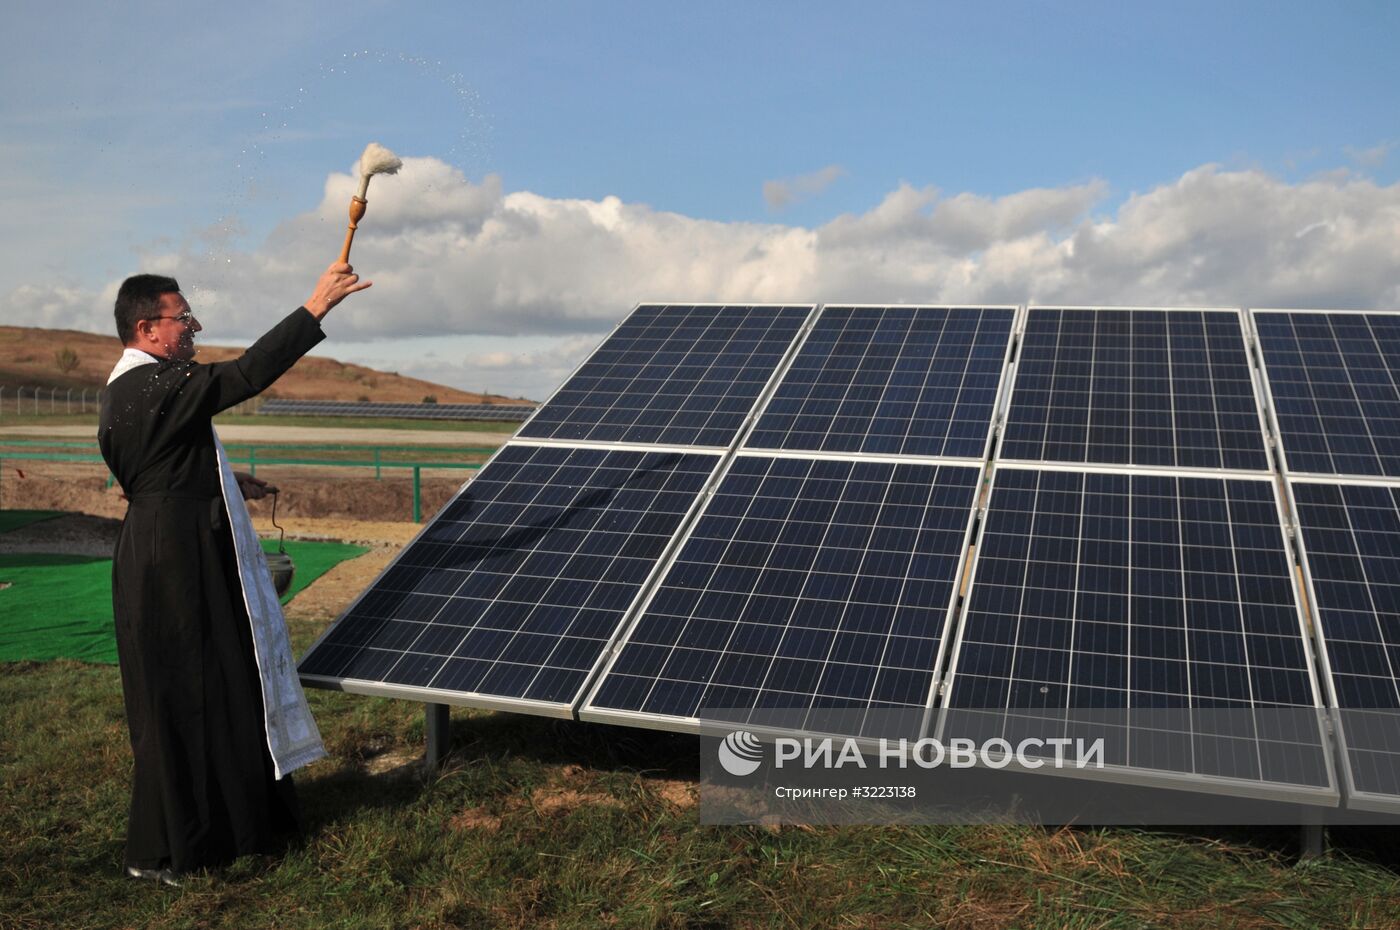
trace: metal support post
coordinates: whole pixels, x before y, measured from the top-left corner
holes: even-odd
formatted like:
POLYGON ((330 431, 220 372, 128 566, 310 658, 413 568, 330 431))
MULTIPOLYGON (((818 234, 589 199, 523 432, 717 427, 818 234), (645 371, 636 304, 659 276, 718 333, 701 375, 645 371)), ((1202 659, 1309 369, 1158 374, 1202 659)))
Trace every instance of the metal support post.
POLYGON ((413 478, 412 488, 413 498, 413 522, 417 523, 421 522, 421 466, 415 465, 412 470, 413 478))
POLYGON ((1298 826, 1298 859, 1301 863, 1318 857, 1327 852, 1327 835, 1322 816, 1319 811, 1303 808, 1301 822, 1298 826))
POLYGON ((436 769, 440 767, 450 747, 450 705, 429 703, 425 707, 426 757, 428 769, 436 769))
POLYGON ((1324 856, 1326 846, 1325 829, 1323 823, 1305 823, 1300 826, 1300 862, 1324 856))

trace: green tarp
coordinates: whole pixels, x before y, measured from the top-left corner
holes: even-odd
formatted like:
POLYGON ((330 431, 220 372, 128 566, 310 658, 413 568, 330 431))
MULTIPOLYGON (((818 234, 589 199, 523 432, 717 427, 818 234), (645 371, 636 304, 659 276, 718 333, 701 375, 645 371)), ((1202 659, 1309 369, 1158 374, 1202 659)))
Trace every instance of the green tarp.
MULTIPOLYGON (((0 661, 71 659, 105 663, 116 663, 111 594, 111 559, 55 554, 0 554, 0 661)), ((365 547, 339 543, 288 541, 285 546, 296 567, 292 586, 282 600, 286 602, 335 564, 368 551, 365 547)), ((277 551, 277 540, 262 540, 265 551, 277 551)))

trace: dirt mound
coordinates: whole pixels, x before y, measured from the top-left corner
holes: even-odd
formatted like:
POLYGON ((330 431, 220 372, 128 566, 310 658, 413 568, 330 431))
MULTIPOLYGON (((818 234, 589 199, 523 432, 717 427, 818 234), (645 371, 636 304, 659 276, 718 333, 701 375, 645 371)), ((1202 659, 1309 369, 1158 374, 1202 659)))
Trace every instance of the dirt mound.
POLYGON ((53 519, 41 521, 4 534, 0 539, 0 550, 9 553, 56 553, 100 557, 111 557, 121 523, 116 519, 79 513, 70 513, 53 519))
MULTIPOLYGON (((290 527, 289 518, 333 519, 362 522, 411 523, 413 514, 412 477, 387 475, 380 480, 364 476, 364 469, 343 469, 344 474, 310 473, 290 467, 283 470, 259 468, 258 475, 279 487, 278 521, 290 527)), ((107 471, 100 465, 28 462, 22 469, 7 461, 0 479, 0 508, 57 510, 121 519, 127 507, 117 487, 107 487, 107 471)), ((451 477, 423 477, 421 489, 421 516, 426 521, 452 497, 465 480, 462 471, 453 471, 451 477)), ((248 506, 257 526, 272 514, 269 499, 248 506)))
MULTIPOLYGON (((339 563, 299 593, 287 606, 285 612, 289 622, 302 622, 313 635, 323 628, 326 620, 339 616, 374 579, 420 527, 414 524, 299 518, 288 529, 288 538, 350 542, 373 547, 370 551, 356 558, 339 563)), ((121 520, 78 513, 70 513, 23 527, 0 536, 0 551, 7 553, 56 553, 111 558, 121 520)), ((276 535, 269 522, 255 521, 256 528, 264 535, 276 535)))
MULTIPOLYGON (((413 486, 411 477, 362 477, 364 469, 355 469, 355 477, 337 476, 332 480, 275 473, 259 469, 259 476, 279 488, 277 508, 278 522, 285 523, 284 517, 411 523, 413 515, 413 486)), ((462 484, 461 473, 455 478, 424 478, 421 483, 420 506, 422 519, 426 521, 453 497, 462 484)), ((272 504, 270 499, 249 503, 249 511, 256 522, 271 516, 272 504)))
POLYGON ((381 546, 356 558, 339 563, 295 596, 284 610, 288 622, 307 621, 313 624, 309 629, 318 634, 325 620, 337 617, 345 611, 353 601, 379 574, 400 549, 396 546, 381 546))
MULTIPOLYGON (((412 478, 387 475, 378 481, 358 468, 259 468, 259 475, 280 488, 277 517, 288 539, 343 542, 371 546, 371 552, 339 564, 306 588, 289 604, 286 613, 294 628, 313 638, 323 628, 326 620, 340 615, 423 525, 412 521, 412 478)), ((107 486, 108 475, 103 465, 12 460, 4 463, 0 479, 0 508, 65 511, 63 516, 31 525, 0 536, 0 552, 53 552, 110 558, 126 507, 118 488, 107 486)), ((466 476, 458 469, 424 477, 421 486, 421 506, 424 522, 453 497, 466 476)), ((263 536, 276 539, 279 531, 271 523, 271 500, 249 503, 255 529, 263 536)))

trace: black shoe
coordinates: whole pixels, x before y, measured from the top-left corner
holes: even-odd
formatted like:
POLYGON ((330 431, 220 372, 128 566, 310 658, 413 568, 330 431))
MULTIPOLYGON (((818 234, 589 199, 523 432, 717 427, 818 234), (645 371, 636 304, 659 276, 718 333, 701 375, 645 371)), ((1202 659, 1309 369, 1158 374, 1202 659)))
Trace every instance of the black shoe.
POLYGON ((141 869, 134 866, 127 866, 125 871, 130 878, 154 880, 171 887, 180 887, 180 883, 177 879, 176 874, 170 868, 152 869, 141 869))

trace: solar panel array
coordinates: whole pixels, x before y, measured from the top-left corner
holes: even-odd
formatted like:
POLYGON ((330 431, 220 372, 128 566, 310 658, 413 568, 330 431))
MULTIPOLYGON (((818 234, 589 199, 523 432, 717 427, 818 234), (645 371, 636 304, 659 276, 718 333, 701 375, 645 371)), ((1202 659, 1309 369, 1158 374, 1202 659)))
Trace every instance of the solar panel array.
POLYGON ((1253 316, 1264 358, 1287 470, 1294 473, 1400 477, 1400 314, 1256 311, 1253 316))
POLYGON ((1005 460, 1074 462, 1089 464, 1253 470, 1270 469, 1239 311, 1032 308, 1027 315, 1014 388, 998 455, 1005 460))
POLYGON ((1400 487, 1322 483, 1295 481, 1292 487, 1311 577, 1320 631, 1324 641, 1336 706, 1341 709, 1340 722, 1352 793, 1390 798, 1392 807, 1400 792, 1400 613, 1400 487))
POLYGON ((699 305, 667 308, 651 305, 638 307, 540 411, 421 532, 304 656, 299 668, 307 683, 567 716, 640 592, 706 488, 769 381, 813 307, 699 305), (625 446, 604 447, 602 438, 627 441, 625 446), (634 403, 636 390, 647 391, 642 403, 634 403), (695 441, 673 447, 682 434, 695 441))
POLYGON ((1316 614, 1319 649, 1336 720, 1350 807, 1400 811, 1400 510, 1400 314, 1386 313, 1257 310, 1252 313, 1279 440, 1281 462, 1291 494, 1302 556, 1316 614))
POLYGON ((395 561, 301 664, 302 675, 491 696, 501 699, 569 706, 610 640, 623 615, 716 466, 717 455, 511 445, 503 450, 395 561))
POLYGON ((701 307, 646 305, 639 307, 517 433, 522 438, 580 441, 673 444, 728 448, 810 312, 812 307, 741 306, 701 307))
MULTIPOLYGON (((1049 308, 1012 308, 648 305, 638 307, 306 656, 301 670, 313 684, 690 731, 713 719, 762 729, 768 710, 785 710, 790 727, 864 737, 1002 735, 1082 727, 1087 713, 1106 731, 1111 778, 1323 803, 1338 799, 1328 740, 1319 717, 1324 689, 1341 706, 1400 713, 1400 479, 1388 484, 1395 391, 1394 314, 1356 316, 1255 311, 1049 308), (1265 425, 1275 420, 1316 611, 1326 688, 1319 686, 1265 425), (1255 330, 1273 400, 1258 388, 1248 340, 1255 330), (1358 477, 1321 481, 1343 466, 1358 477)), ((1368 803, 1400 807, 1400 714, 1345 727, 1347 785, 1368 803)))
POLYGON ((787 730, 811 725, 855 736, 919 736, 951 616, 1015 314, 1014 308, 824 307, 739 453, 579 715, 586 720, 644 718, 677 728, 696 727, 700 719, 723 719, 763 728, 777 710, 787 730), (785 450, 783 455, 762 454, 769 445, 785 450))
POLYGON ((1156 474, 1070 471, 1004 466, 996 474, 952 674, 943 738, 1045 736, 1069 729, 1076 716, 1100 720, 1108 765, 1202 777, 1324 788, 1328 785, 1327 750, 1311 710, 1318 705, 1273 480, 1156 474), (1299 708, 1303 714, 1257 715, 1257 709, 1299 708), (1206 715, 1145 713, 1168 710, 1216 712, 1206 715))
POLYGON ((492 404, 437 404, 429 403, 409 404, 281 399, 268 399, 261 402, 257 412, 262 415, 295 416, 328 416, 476 421, 522 422, 536 410, 535 405, 526 403, 492 404))
POLYGON ((1273 485, 1264 424, 1239 311, 1032 307, 1026 317, 993 483, 939 721, 939 738, 1016 738, 1033 733, 1091 733, 1105 737, 1107 763, 1128 779, 1234 786, 1225 790, 1326 798, 1335 796, 1285 530, 1273 485))
POLYGON ((748 448, 799 451, 886 453, 983 458, 1014 315, 1006 308, 826 307, 747 442, 748 448))
POLYGON ((736 460, 587 706, 601 720, 626 711, 653 717, 724 719, 749 724, 754 708, 870 710, 850 735, 900 737, 910 732, 881 732, 882 710, 921 709, 928 704, 980 476, 978 467, 741 455, 736 460))

